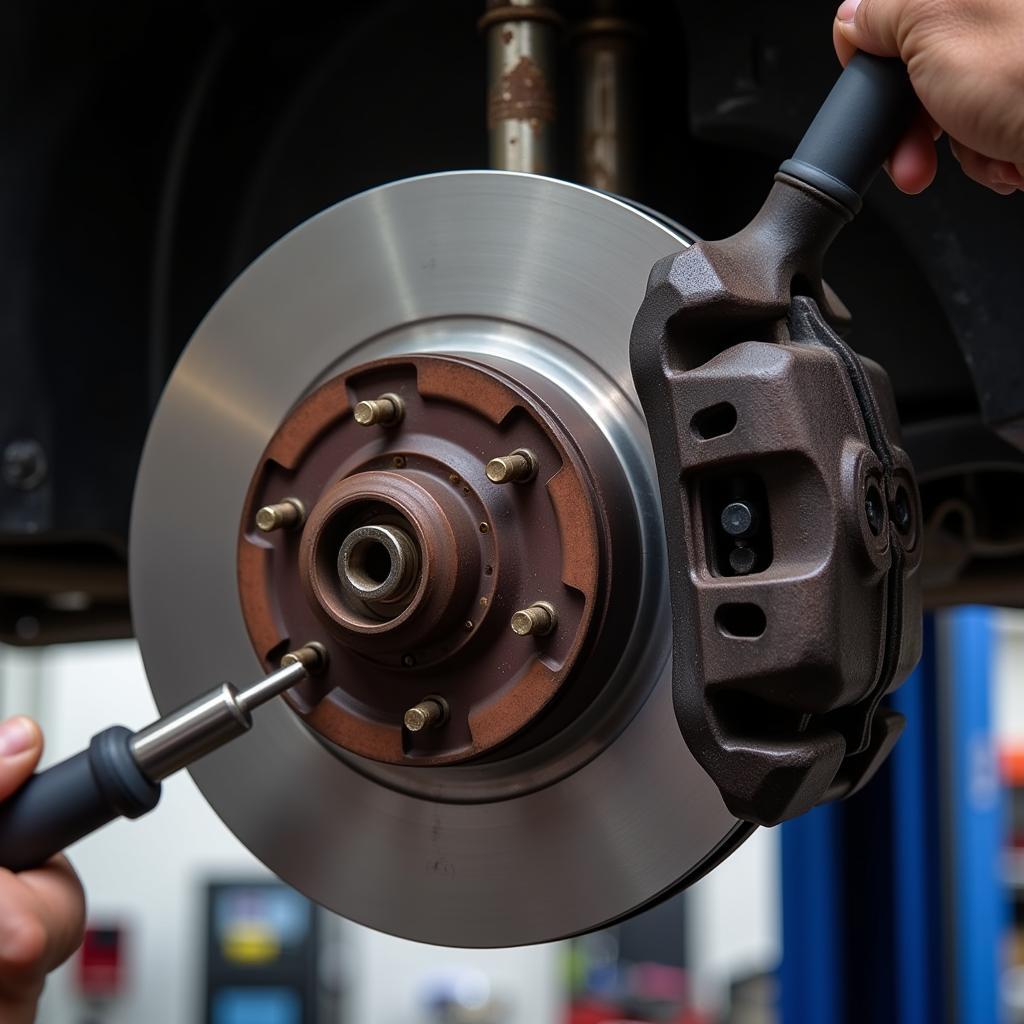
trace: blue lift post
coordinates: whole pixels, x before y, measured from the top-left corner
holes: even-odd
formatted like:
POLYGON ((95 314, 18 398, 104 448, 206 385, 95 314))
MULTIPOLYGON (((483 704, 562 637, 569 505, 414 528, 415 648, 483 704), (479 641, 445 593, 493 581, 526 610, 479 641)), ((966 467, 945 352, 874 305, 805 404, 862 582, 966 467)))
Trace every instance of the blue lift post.
POLYGON ((1000 1020, 999 991, 1000 951, 1009 921, 1008 897, 1002 878, 1003 852, 1007 823, 999 772, 992 695, 994 625, 992 610, 974 607, 959 610, 947 617, 940 671, 944 694, 941 730, 948 745, 947 769, 950 798, 947 804, 947 842, 950 853, 947 874, 952 901, 946 913, 949 922, 947 946, 952 959, 950 977, 954 987, 950 998, 958 1024, 989 1024, 1000 1020))
POLYGON ((998 1020, 998 958, 1006 922, 999 860, 1004 828, 992 736, 992 612, 971 608, 926 618, 924 658, 911 678, 889 700, 908 723, 888 762, 864 791, 848 801, 824 807, 782 827, 783 958, 780 970, 781 1024, 995 1024, 998 1020))

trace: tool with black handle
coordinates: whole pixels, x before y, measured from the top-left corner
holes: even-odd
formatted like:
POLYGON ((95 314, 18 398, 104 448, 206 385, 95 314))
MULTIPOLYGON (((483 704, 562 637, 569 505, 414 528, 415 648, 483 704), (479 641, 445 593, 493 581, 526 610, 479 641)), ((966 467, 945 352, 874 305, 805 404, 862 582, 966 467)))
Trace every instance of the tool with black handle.
POLYGON ((857 53, 841 76, 791 159, 783 163, 762 209, 745 229, 723 241, 698 243, 655 264, 630 339, 631 367, 653 442, 666 525, 673 615, 674 708, 683 736, 734 814, 751 822, 773 824, 862 787, 892 747, 903 725, 900 716, 879 706, 883 695, 908 676, 921 651, 919 498, 912 468, 899 443, 899 426, 890 384, 883 368, 857 357, 837 335, 849 316, 822 279, 822 260, 833 239, 860 209, 862 196, 915 115, 917 103, 902 62, 857 53))
POLYGON ((118 817, 137 818, 155 808, 160 798, 162 780, 249 730, 253 710, 323 668, 327 654, 320 644, 309 644, 284 656, 279 670, 241 690, 226 682, 135 733, 116 725, 94 736, 87 749, 33 776, 18 792, 0 806, 0 867, 18 871, 34 867, 118 817))

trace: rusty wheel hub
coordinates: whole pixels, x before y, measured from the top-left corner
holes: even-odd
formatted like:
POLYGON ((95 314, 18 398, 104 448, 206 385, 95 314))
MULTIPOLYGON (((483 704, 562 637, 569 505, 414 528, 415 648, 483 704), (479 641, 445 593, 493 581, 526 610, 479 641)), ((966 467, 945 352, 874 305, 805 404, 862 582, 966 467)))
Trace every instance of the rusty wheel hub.
POLYGON ((325 741, 358 755, 396 764, 444 764, 519 750, 558 729, 592 699, 601 687, 600 653, 627 610, 635 608, 639 583, 638 533, 627 484, 609 445, 577 403, 538 373, 452 356, 422 356, 365 363, 325 383, 296 406, 271 440, 254 475, 242 519, 238 555, 241 604, 253 646, 268 669, 297 636, 319 636, 331 651, 330 670, 288 695, 291 706, 325 741), (286 502, 303 510, 291 527, 262 531, 256 526, 259 510, 286 502), (429 700, 441 711, 411 730, 405 714, 429 700))

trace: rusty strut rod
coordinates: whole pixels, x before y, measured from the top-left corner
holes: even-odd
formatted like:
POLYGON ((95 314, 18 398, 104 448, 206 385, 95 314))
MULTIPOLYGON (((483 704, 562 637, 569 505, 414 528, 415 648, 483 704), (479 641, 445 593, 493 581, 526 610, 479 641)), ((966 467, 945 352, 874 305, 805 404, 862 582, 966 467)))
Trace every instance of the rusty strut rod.
POLYGON ((477 25, 486 36, 488 69, 487 123, 488 128, 490 164, 493 169, 548 174, 554 171, 556 114, 555 65, 562 19, 544 0, 488 0, 487 9, 477 25))
POLYGON ((821 279, 824 254, 839 231, 860 209, 862 196, 914 115, 916 100, 902 63, 858 53, 844 71, 791 159, 783 163, 763 207, 746 228, 723 241, 700 242, 655 264, 630 338, 631 367, 654 444, 671 565, 675 712, 683 737, 736 816, 770 825, 861 787, 887 755, 902 729, 901 717, 879 706, 882 696, 907 676, 921 652, 919 498, 912 469, 900 442, 892 389, 883 368, 857 357, 836 334, 849 315, 821 279))

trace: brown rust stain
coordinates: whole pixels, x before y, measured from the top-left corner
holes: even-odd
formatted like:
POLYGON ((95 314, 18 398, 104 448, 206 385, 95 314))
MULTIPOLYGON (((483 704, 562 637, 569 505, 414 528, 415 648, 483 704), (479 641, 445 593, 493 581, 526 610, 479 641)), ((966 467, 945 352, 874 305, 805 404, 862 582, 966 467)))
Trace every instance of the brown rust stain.
POLYGON ((315 392, 316 402, 304 401, 289 414, 267 450, 265 458, 271 458, 287 469, 292 469, 310 446, 333 424, 349 415, 350 405, 345 378, 334 378, 315 392))
POLYGON ((562 581, 589 596, 597 587, 600 550, 592 499, 580 485, 580 476, 563 468, 549 480, 547 486, 559 525, 562 539, 562 581))
POLYGON ((529 667, 512 686, 503 691, 497 699, 488 704, 479 706, 468 718, 474 751, 485 751, 498 745, 510 736, 509 723, 515 721, 531 721, 558 692, 561 678, 538 658, 533 661, 529 667))
POLYGON ((519 396, 500 380, 482 373, 474 367, 446 360, 421 360, 417 366, 418 391, 425 397, 444 398, 474 410, 494 424, 500 424, 520 401, 519 396))
POLYGON ((493 129, 500 123, 506 121, 525 121, 533 123, 538 131, 540 124, 554 122, 556 113, 556 105, 554 95, 548 85, 545 74, 538 64, 525 54, 512 69, 502 75, 491 89, 488 98, 488 128, 493 129))

